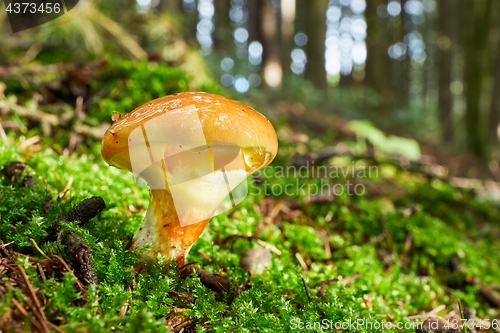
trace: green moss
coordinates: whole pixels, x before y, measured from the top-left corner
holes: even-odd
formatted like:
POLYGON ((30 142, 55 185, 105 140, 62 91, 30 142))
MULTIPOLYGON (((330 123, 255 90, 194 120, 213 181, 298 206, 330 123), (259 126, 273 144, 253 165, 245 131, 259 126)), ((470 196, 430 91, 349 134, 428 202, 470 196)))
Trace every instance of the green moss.
MULTIPOLYGON (((149 200, 148 190, 137 185, 131 174, 108 166, 102 161, 98 144, 88 148, 89 152, 63 157, 47 143, 35 152, 19 148, 19 140, 11 138, 0 146, 0 166, 15 161, 27 163, 26 173, 34 176, 39 186, 23 187, 4 178, 0 185, 0 241, 13 243, 8 248, 43 260, 33 241, 45 252, 57 253, 57 244, 44 241, 48 228, 59 214, 66 212, 83 199, 96 195, 102 196, 107 205, 105 210, 82 228, 73 223, 63 223, 64 227, 82 236, 93 249, 93 257, 99 284, 80 293, 72 273, 55 274, 41 278, 35 265, 25 258, 18 259, 33 283, 47 299, 44 309, 48 319, 68 331, 114 332, 166 332, 165 321, 176 310, 193 320, 188 326, 198 331, 225 332, 232 330, 243 332, 331 331, 331 325, 362 320, 370 323, 414 321, 409 316, 423 313, 442 303, 450 310, 460 298, 476 309, 481 317, 491 315, 492 311, 478 292, 477 286, 463 285, 465 275, 479 277, 487 284, 500 280, 499 209, 487 202, 477 200, 473 193, 459 190, 441 181, 428 181, 419 176, 387 166, 381 166, 381 176, 362 180, 364 184, 385 188, 377 195, 337 196, 330 202, 305 204, 306 195, 265 195, 263 183, 255 183, 249 195, 234 211, 215 217, 193 248, 188 259, 215 273, 222 272, 240 285, 250 282, 251 288, 244 288, 236 295, 215 295, 194 277, 181 280, 173 269, 164 273, 158 264, 145 274, 138 274, 133 267, 138 261, 137 252, 126 250, 126 244, 141 222, 149 200), (239 266, 239 258, 244 251, 255 245, 254 241, 236 237, 223 243, 219 240, 231 235, 253 236, 257 229, 258 237, 281 251, 281 255, 272 254, 272 266, 259 276, 249 277, 239 266), (299 214, 289 215, 284 208, 271 218, 271 210, 291 198, 303 203, 299 214), (461 271, 450 271, 450 260, 455 256, 460 259, 461 271), (353 276, 359 272, 360 276, 344 286, 336 281, 353 276), (296 252, 303 257, 309 269, 305 272, 297 260, 296 252), (171 291, 189 295, 195 303, 176 297, 171 291), (198 251, 208 254, 212 261, 208 261, 198 251), (404 194, 391 198, 396 189, 404 194), (331 249, 331 258, 325 250, 325 244, 331 249), (311 297, 309 302, 303 280, 311 297), (307 328, 307 323, 318 323, 313 327, 307 328), (119 316, 125 306, 128 311, 119 316)), ((265 179, 271 184, 283 185, 292 182, 306 185, 319 180, 296 177, 276 177, 276 166, 286 165, 286 156, 279 156, 265 179)), ((6 312, 13 298, 20 299, 19 290, 8 287, 0 305, 0 316, 6 312)), ((147 99, 163 93, 162 71, 155 69, 153 74, 158 76, 147 99)), ((119 107, 126 111, 143 96, 131 96, 131 100, 122 100, 120 105, 107 104, 101 106, 108 110, 119 107)), ((361 326, 348 331, 383 332, 380 328, 361 326)), ((180 78, 173 89, 181 89, 180 78)), ((119 94, 128 94, 126 86, 119 94)), ((331 183, 345 181, 341 177, 331 183)))

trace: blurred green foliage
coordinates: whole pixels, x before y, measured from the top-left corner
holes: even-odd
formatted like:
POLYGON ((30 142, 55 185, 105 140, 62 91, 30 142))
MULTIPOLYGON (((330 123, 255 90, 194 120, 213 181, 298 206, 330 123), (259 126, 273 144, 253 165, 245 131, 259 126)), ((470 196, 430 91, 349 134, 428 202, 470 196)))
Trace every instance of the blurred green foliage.
POLYGON ((98 92, 104 89, 109 92, 106 97, 99 100, 91 109, 91 113, 96 115, 97 120, 108 120, 112 111, 116 111, 126 113, 131 111, 140 105, 146 102, 160 97, 190 90, 202 91, 216 93, 223 92, 216 82, 212 81, 208 81, 198 86, 194 87, 190 86, 191 78, 184 70, 174 67, 170 67, 160 63, 153 63, 145 61, 137 62, 119 59, 110 59, 99 74, 96 80, 92 81, 92 92, 98 92))
POLYGON ((387 136, 380 130, 372 125, 372 123, 368 121, 353 120, 349 124, 349 128, 356 133, 358 140, 358 153, 362 154, 366 153, 366 140, 370 143, 378 150, 386 154, 394 154, 402 156, 410 160, 419 160, 421 155, 419 144, 415 140, 396 136, 393 135, 387 136))

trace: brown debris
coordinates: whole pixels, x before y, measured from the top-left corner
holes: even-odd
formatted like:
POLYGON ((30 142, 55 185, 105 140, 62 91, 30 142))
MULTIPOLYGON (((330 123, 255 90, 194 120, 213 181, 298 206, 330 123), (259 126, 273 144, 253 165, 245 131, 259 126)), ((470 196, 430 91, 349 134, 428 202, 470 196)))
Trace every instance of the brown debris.
POLYGON ((357 272, 351 276, 341 279, 340 280, 336 278, 323 281, 322 281, 315 285, 313 286, 315 287, 320 286, 317 296, 320 297, 326 292, 326 285, 330 286, 332 283, 336 282, 339 284, 344 285, 344 286, 349 284, 357 279, 361 276, 361 272, 357 272))
POLYGON ((86 285, 95 284, 97 283, 97 277, 92 260, 92 249, 80 235, 70 231, 65 234, 63 241, 65 248, 66 254, 70 261, 75 271, 76 276, 86 285))
POLYGON ((9 289, 20 290, 10 300, 10 305, 0 318, 0 332, 24 332, 28 326, 30 332, 63 332, 56 324, 50 322, 45 315, 44 308, 48 301, 44 295, 35 287, 25 271, 23 266, 16 264, 16 258, 19 257, 25 258, 34 269, 38 272, 40 280, 46 281, 46 276, 54 276, 59 280, 63 275, 63 271, 71 272, 76 282, 76 287, 81 293, 85 290, 84 286, 75 276, 72 268, 60 257, 49 252, 48 259, 39 259, 16 252, 8 250, 7 247, 10 243, 0 245, 0 302, 4 302, 9 289), (23 295, 20 299, 18 295, 23 295))
POLYGON ((240 266, 248 273, 252 275, 257 274, 262 274, 265 270, 267 268, 271 266, 271 250, 264 248, 251 248, 244 252, 240 260, 240 266))
POLYGON ((490 305, 494 308, 500 308, 500 294, 492 288, 486 285, 482 285, 479 291, 480 293, 490 305))
POLYGON ((15 161, 16 162, 12 162, 3 168, 3 173, 6 178, 9 179, 10 182, 14 182, 18 174, 20 175, 26 168, 25 164, 21 162, 15 161))
POLYGON ((166 317, 166 327, 168 330, 178 333, 185 332, 186 327, 194 322, 190 317, 182 313, 184 309, 180 309, 176 308, 171 311, 166 317))
POLYGON ((216 292, 220 293, 224 292, 228 292, 231 290, 231 286, 232 280, 223 276, 213 274, 200 268, 194 267, 193 263, 189 263, 178 269, 181 276, 186 277, 190 275, 194 270, 199 277, 201 283, 206 287, 216 292))
POLYGON ((490 306, 499 310, 500 306, 500 293, 494 288, 497 286, 491 286, 486 284, 482 282, 480 278, 472 276, 468 276, 466 268, 461 264, 460 257, 456 254, 451 256, 450 261, 450 268, 452 272, 457 272, 461 273, 463 277, 463 281, 459 281, 465 285, 479 285, 479 293, 490 306))
POLYGON ((168 293, 169 296, 173 297, 187 301, 191 303, 193 303, 197 300, 196 299, 188 295, 183 294, 179 292, 173 290, 168 293))
POLYGON ((0 301, 4 298, 7 293, 8 288, 19 289, 22 291, 23 299, 16 299, 15 295, 11 300, 11 306, 0 318, 0 331, 9 331, 19 332, 23 330, 27 318, 31 319, 31 331, 36 332, 49 332, 52 326, 46 318, 38 295, 38 291, 32 284, 23 267, 16 264, 13 260, 5 258, 0 255, 0 287, 0 301))

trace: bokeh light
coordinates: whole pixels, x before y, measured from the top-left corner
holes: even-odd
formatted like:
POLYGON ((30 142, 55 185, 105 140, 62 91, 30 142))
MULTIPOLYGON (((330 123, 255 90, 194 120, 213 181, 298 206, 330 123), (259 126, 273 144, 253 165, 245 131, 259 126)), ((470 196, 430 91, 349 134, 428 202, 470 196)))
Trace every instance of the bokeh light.
POLYGON ((306 45, 308 40, 306 33, 300 32, 294 36, 294 41, 297 46, 302 47, 306 45))
POLYGON ((212 21, 213 16, 215 11, 214 7, 213 0, 198 0, 198 9, 199 21, 197 25, 197 39, 201 47, 202 54, 210 54, 213 43, 212 37, 212 33, 215 27, 212 21))
POLYGON ((390 16, 394 17, 398 16, 401 12, 401 5, 399 1, 390 1, 387 6, 387 12, 390 16))
POLYGON ((247 92, 250 86, 250 85, 247 79, 241 75, 236 75, 234 79, 234 86, 237 92, 242 93, 243 93, 247 92))
POLYGON ((364 12, 366 8, 366 0, 344 0, 342 1, 331 1, 326 14, 326 21, 327 27, 325 43, 325 67, 326 71, 329 76, 348 75, 352 73, 354 65, 362 67, 366 61, 367 53, 365 40, 367 35, 366 31, 367 27, 366 21, 364 17, 364 12))

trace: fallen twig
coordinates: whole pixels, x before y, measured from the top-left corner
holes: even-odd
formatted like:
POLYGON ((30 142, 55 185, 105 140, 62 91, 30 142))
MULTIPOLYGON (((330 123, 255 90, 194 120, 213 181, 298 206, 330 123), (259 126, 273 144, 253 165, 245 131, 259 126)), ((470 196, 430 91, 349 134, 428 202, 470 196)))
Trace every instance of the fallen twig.
POLYGON ((187 277, 195 271, 203 285, 212 290, 219 293, 224 292, 228 292, 231 288, 232 280, 228 278, 221 276, 213 274, 200 268, 194 267, 193 263, 189 263, 179 268, 179 272, 181 276, 187 277))
POLYGON ((73 270, 64 260, 64 259, 59 256, 55 255, 52 256, 52 257, 57 259, 63 266, 66 270, 66 271, 71 272, 76 281, 76 284, 80 292, 84 291, 85 289, 81 282, 78 279, 75 275, 73 270))
POLYGON ((188 295, 183 294, 173 290, 168 293, 169 296, 174 297, 185 300, 191 303, 193 303, 197 300, 192 297, 188 295))
POLYGON ((315 287, 319 286, 320 288, 317 294, 318 297, 321 297, 326 291, 325 285, 326 287, 326 285, 330 286, 332 283, 336 282, 345 286, 346 285, 352 282, 361 276, 361 272, 357 272, 351 276, 345 278, 340 280, 336 279, 336 278, 323 281, 320 282, 313 287, 315 287))
POLYGON ((47 326, 47 319, 41 307, 40 303, 32 286, 25 272, 23 266, 17 265, 19 271, 28 292, 28 296, 30 297, 32 310, 40 324, 43 332, 49 332, 49 328, 47 326))
POLYGON ((311 298, 308 287, 307 288, 307 284, 304 278, 302 276, 301 280, 302 279, 303 284, 306 294, 307 298, 309 303, 311 303, 311 298))

